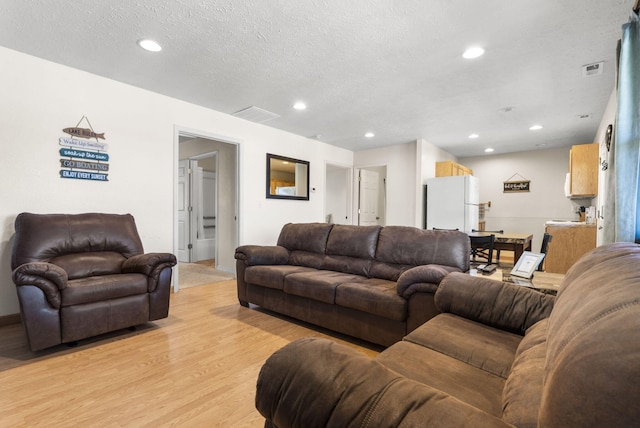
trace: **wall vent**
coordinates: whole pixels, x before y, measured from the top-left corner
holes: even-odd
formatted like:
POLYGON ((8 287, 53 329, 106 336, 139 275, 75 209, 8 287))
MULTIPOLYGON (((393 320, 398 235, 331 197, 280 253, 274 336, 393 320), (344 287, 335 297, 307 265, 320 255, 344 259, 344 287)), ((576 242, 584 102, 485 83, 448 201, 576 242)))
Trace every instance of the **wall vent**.
POLYGON ((585 77, 603 74, 604 64, 603 60, 602 62, 593 63, 584 65, 582 67, 582 76, 585 77))
POLYGON ((238 111, 232 114, 233 116, 248 120, 253 122, 262 123, 278 118, 280 115, 273 113, 255 106, 251 106, 244 109, 238 111))

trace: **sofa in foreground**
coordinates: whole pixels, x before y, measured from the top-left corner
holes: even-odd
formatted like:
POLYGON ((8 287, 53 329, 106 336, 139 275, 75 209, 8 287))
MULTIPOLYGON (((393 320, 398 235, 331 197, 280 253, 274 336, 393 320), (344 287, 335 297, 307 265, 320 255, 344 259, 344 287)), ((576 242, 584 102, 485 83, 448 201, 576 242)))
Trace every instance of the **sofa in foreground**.
POLYGON ((15 220, 15 233, 11 264, 19 301, 22 320, 31 350, 38 350, 141 324, 168 316, 172 268, 176 263, 175 255, 167 253, 144 253, 133 216, 101 213, 69 214, 44 214, 20 213, 15 220))
POLYGON ((351 348, 323 339, 308 338, 295 341, 273 354, 262 367, 257 386, 256 405, 269 427, 380 426, 399 427, 624 427, 639 426, 640 412, 640 245, 628 243, 618 243, 597 248, 578 261, 567 274, 556 297, 511 284, 457 273, 450 274, 440 284, 434 299, 441 313, 372 360, 351 348))
POLYGON ((282 229, 276 246, 261 246, 249 245, 238 247, 236 251, 237 285, 240 304, 247 306, 252 303, 269 310, 378 344, 389 346, 439 312, 434 305, 434 294, 440 282, 448 273, 469 271, 470 242, 467 234, 456 231, 435 231, 399 226, 367 226, 335 225, 323 223, 286 224, 282 229))

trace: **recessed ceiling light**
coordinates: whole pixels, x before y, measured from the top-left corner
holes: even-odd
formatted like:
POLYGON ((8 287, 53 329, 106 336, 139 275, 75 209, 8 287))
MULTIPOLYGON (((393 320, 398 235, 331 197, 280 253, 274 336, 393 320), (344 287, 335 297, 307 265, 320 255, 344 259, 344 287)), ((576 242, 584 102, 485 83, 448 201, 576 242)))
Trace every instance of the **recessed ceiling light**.
POLYGON ((483 55, 485 51, 484 50, 483 48, 479 47, 471 47, 464 52, 462 56, 466 59, 472 59, 477 58, 483 55))
POLYGON ((479 134, 474 133, 472 134, 471 134, 467 137, 470 139, 475 139, 479 138, 479 134))
POLYGON ((363 135, 367 138, 372 138, 376 135, 372 132, 368 132, 363 135))
POLYGON ((494 149, 489 147, 490 148, 486 148, 484 151, 484 152, 489 153, 494 152, 494 149))
POLYGON ((305 103, 301 102, 296 102, 293 106, 294 109, 299 110, 305 110, 307 107, 305 103))
POLYGON ((140 47, 148 51, 153 52, 158 52, 162 50, 162 47, 156 42, 150 39, 142 39, 137 42, 140 47))
POLYGON ((529 128, 529 129, 533 131, 539 130, 543 128, 541 125, 534 125, 529 128))

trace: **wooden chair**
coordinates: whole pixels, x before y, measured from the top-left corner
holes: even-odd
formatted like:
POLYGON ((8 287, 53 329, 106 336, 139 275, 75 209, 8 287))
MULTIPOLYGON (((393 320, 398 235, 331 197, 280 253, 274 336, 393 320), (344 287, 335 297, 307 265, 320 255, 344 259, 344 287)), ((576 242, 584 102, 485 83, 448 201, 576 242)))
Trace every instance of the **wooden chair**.
MULTIPOLYGON (((548 233, 544 233, 540 252, 544 254, 546 254, 548 247, 549 242, 552 240, 552 236, 548 233)), ((545 262, 544 258, 543 260, 539 265, 537 269, 539 271, 544 271, 543 266, 545 262)))
POLYGON ((478 262, 478 257, 481 257, 480 263, 491 264, 493 263, 493 252, 494 250, 495 234, 485 236, 470 236, 471 248, 471 260, 474 264, 478 262))
MULTIPOLYGON (((503 234, 504 232, 504 230, 480 230, 472 229, 472 233, 477 232, 483 232, 490 233, 503 234)), ((496 263, 498 263, 500 259, 500 251, 499 249, 495 249, 496 255, 496 263)), ((514 264, 516 262, 518 262, 514 260, 514 264)))

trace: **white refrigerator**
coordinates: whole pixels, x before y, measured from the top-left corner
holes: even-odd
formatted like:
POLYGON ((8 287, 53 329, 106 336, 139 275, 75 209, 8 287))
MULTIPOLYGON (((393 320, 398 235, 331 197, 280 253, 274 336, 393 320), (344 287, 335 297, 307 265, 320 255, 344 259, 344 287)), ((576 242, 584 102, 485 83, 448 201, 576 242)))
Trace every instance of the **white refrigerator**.
POLYGON ((436 228, 441 229, 456 229, 469 233, 473 229, 478 229, 479 213, 479 180, 473 176, 462 176, 440 177, 427 180, 425 196, 426 229, 436 228))

